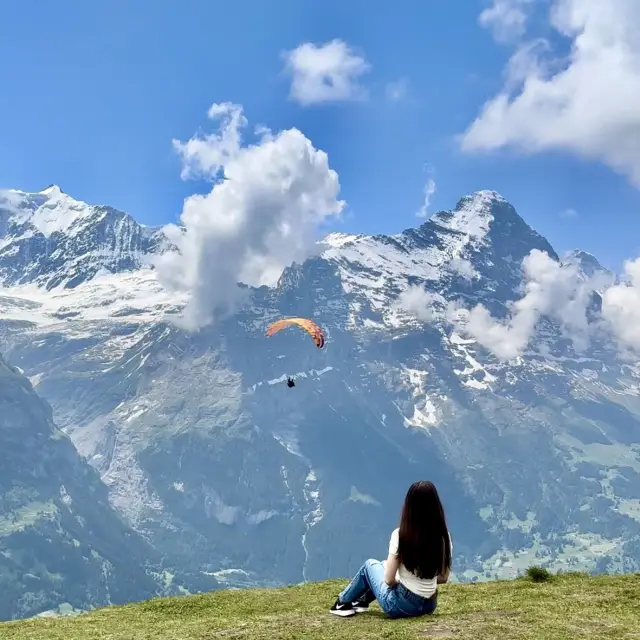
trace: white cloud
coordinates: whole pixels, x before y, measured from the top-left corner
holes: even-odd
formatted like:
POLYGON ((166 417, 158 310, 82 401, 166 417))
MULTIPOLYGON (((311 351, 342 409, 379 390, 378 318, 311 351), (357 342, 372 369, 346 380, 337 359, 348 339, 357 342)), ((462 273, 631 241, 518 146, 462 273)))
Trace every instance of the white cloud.
POLYGON ((241 282, 249 286, 275 285, 284 268, 294 262, 301 262, 317 251, 316 231, 323 222, 341 212, 345 202, 337 200, 340 186, 337 173, 329 168, 327 154, 319 150, 296 128, 274 134, 263 127, 259 128, 257 144, 243 146, 241 130, 247 123, 240 106, 229 103, 213 104, 208 114, 211 119, 220 121, 218 133, 193 138, 185 143, 173 142, 182 159, 184 176, 204 176, 215 182, 207 195, 196 194, 186 198, 181 216, 182 227, 167 225, 166 233, 179 250, 158 256, 155 261, 159 280, 167 288, 190 292, 190 298, 184 313, 184 327, 194 330, 212 322, 218 314, 234 311, 242 299, 242 290, 237 283, 241 282))
POLYGON ((386 86, 385 91, 387 99, 392 102, 396 102, 404 100, 407 96, 408 92, 407 81, 401 78, 400 80, 393 82, 388 83, 386 86))
POLYGON ((524 35, 528 13, 528 9, 533 0, 493 0, 492 6, 482 11, 479 17, 479 23, 484 27, 491 29, 496 40, 503 42, 507 42, 524 35))
POLYGON ((543 316, 552 318, 559 322, 567 337, 573 340, 575 345, 583 348, 587 345, 588 323, 586 314, 591 288, 583 279, 575 265, 564 265, 550 258, 546 252, 533 250, 523 259, 524 284, 524 296, 510 304, 507 319, 495 320, 483 305, 478 305, 469 311, 465 324, 465 331, 501 359, 512 359, 522 354, 534 336, 537 324, 543 316))
POLYGON ((603 291, 602 315, 616 337, 621 350, 630 350, 640 354, 640 257, 632 261, 627 261, 624 268, 628 281, 616 284, 603 291))
POLYGON ((435 302, 440 298, 432 293, 428 292, 422 287, 418 285, 413 285, 401 292, 395 304, 395 308, 399 309, 425 322, 431 322, 436 319, 435 302))
POLYGON ((185 143, 173 139, 174 148, 182 158, 183 164, 181 175, 182 180, 201 177, 213 180, 229 160, 239 151, 241 144, 241 135, 240 130, 248 124, 241 106, 229 102, 221 103, 214 103, 207 112, 208 119, 221 121, 217 132, 200 137, 193 137, 185 143))
POLYGON ((578 213, 575 209, 571 208, 568 208, 562 211, 561 210, 560 216, 564 218, 576 218, 578 217, 578 213))
POLYGON ((292 75, 290 98, 305 106, 318 103, 364 99, 367 95, 365 90, 359 83, 360 77, 371 69, 370 65, 363 56, 359 55, 346 43, 337 38, 320 46, 312 43, 304 43, 284 54, 286 71, 292 75))
POLYGON ((24 196, 11 189, 0 189, 0 208, 13 214, 20 212, 20 206, 24 200, 24 196))
POLYGON ((479 304, 469 310, 455 302, 448 303, 443 314, 438 315, 435 310, 433 296, 424 291, 411 291, 403 302, 403 308, 422 320, 430 322, 438 318, 454 326, 456 330, 473 338, 500 359, 510 360, 522 354, 535 336, 536 328, 542 317, 550 317, 558 322, 566 337, 572 340, 576 348, 584 348, 588 345, 589 329, 586 312, 594 282, 583 278, 576 265, 557 263, 547 253, 534 249, 523 260, 524 281, 523 286, 524 296, 508 305, 507 318, 495 319, 483 304, 479 304))
POLYGON ((533 153, 557 150, 573 153, 583 158, 601 161, 617 172, 628 177, 635 186, 640 187, 640 52, 640 2, 631 0, 551 0, 550 24, 563 37, 569 39, 571 46, 568 55, 551 58, 546 54, 553 49, 549 42, 538 39, 534 45, 528 42, 518 49, 508 68, 506 85, 500 93, 486 103, 478 117, 461 137, 462 148, 467 151, 493 150, 507 148, 533 153))
POLYGON ((417 217, 423 218, 427 217, 429 208, 431 201, 432 196, 436 193, 436 184, 432 177, 429 177, 426 182, 424 188, 424 200, 422 205, 416 214, 417 217))
POLYGON ((456 257, 449 263, 449 270, 453 273, 462 277, 468 280, 472 280, 480 276, 470 261, 464 258, 456 257))
POLYGON ((472 338, 500 359, 511 360, 523 354, 531 343, 537 339, 536 331, 541 318, 548 318, 556 322, 565 337, 573 342, 575 348, 581 350, 588 347, 591 340, 595 335, 613 341, 622 357, 637 359, 640 355, 640 257, 626 262, 624 269, 626 280, 620 283, 610 272, 602 271, 588 275, 580 269, 579 263, 556 262, 545 252, 533 249, 522 262, 524 278, 522 297, 508 304, 506 318, 494 318, 482 303, 468 310, 458 301, 445 302, 440 295, 431 293, 419 286, 411 286, 399 296, 395 306, 426 323, 442 322, 451 326, 457 331, 472 338), (594 291, 601 293, 602 303, 600 317, 594 316, 590 324, 587 313, 594 291))

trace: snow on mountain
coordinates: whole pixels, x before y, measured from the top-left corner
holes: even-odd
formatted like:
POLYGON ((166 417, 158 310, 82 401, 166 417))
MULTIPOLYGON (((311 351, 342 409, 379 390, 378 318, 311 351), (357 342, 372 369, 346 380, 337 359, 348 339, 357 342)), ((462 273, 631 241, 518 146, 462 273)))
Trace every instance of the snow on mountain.
MULTIPOLYGON (((534 248, 559 261, 554 249, 497 192, 483 191, 463 197, 452 211, 439 212, 421 226, 388 237, 330 233, 320 255, 285 270, 276 288, 250 289, 250 301, 238 314, 191 334, 172 323, 186 300, 163 289, 144 260, 158 248, 162 232, 143 229, 125 214, 89 205, 54 222, 41 209, 46 202, 57 210, 61 197, 53 190, 48 194, 14 194, 4 209, 8 235, 0 255, 2 335, 8 360, 22 368, 40 395, 53 406, 56 420, 108 486, 111 505, 166 558, 167 565, 234 585, 288 583, 350 574, 366 556, 382 556, 406 487, 417 478, 428 477, 442 488, 456 545, 455 574, 460 580, 512 575, 532 563, 611 570, 639 568, 640 506, 640 369, 598 343, 580 352, 550 319, 541 318, 533 341, 522 355, 506 363, 440 319, 428 323, 400 308, 398 299, 416 286, 442 304, 460 300, 469 308, 481 302, 494 315, 504 316, 510 302, 522 295, 523 260, 534 248), (292 329, 266 339, 266 323, 285 314, 316 318, 327 332, 327 348, 317 350, 304 332, 292 329), (287 374, 299 378, 294 390, 282 384, 287 374), (51 233, 47 238, 41 230, 46 218, 51 233)), ((578 252, 564 261, 579 260, 586 274, 596 266, 578 252)))
POLYGON ((149 255, 168 246, 161 230, 144 227, 133 220, 129 215, 107 206, 94 206, 74 199, 66 194, 55 184, 36 194, 15 190, 6 191, 0 199, 0 225, 3 236, 0 240, 0 277, 6 285, 35 283, 49 290, 61 285, 71 288, 102 273, 117 273, 139 269, 145 265, 149 255))
POLYGON ((602 276, 605 281, 615 281, 615 275, 609 270, 604 268, 599 262, 596 257, 591 254, 581 250, 573 250, 562 259, 562 263, 574 265, 578 268, 585 278, 593 278, 597 275, 602 276))
POLYGON ((391 236, 348 236, 344 234, 330 234, 324 242, 330 247, 322 254, 325 259, 337 265, 345 293, 357 299, 352 305, 351 326, 367 328, 400 327, 407 321, 406 315, 392 304, 395 298, 411 285, 421 285, 440 296, 444 287, 450 287, 464 295, 471 290, 476 297, 511 294, 521 279, 520 262, 531 249, 536 248, 558 258, 548 242, 524 223, 509 203, 494 191, 481 191, 461 199, 454 211, 438 212, 422 226, 391 236), (505 272, 504 262, 514 265, 511 273, 505 272))

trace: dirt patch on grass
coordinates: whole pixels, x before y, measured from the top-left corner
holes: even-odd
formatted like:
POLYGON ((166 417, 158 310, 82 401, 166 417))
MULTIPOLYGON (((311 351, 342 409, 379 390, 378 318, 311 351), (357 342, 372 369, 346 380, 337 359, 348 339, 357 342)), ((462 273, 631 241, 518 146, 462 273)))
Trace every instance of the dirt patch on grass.
POLYGON ((245 638, 247 637, 246 633, 249 625, 245 625, 241 626, 217 631, 211 633, 211 638, 226 638, 230 640, 234 638, 245 638))
POLYGON ((249 623, 211 632, 210 638, 223 638, 227 640, 234 640, 251 638, 258 633, 264 634, 277 638, 282 631, 299 629, 305 632, 315 629, 325 629, 331 625, 350 623, 342 619, 338 619, 334 616, 322 615, 306 615, 298 613, 284 615, 276 615, 260 617, 249 623))
POLYGON ((471 628, 475 631, 481 632, 484 626, 494 620, 508 618, 516 618, 520 616, 519 612, 513 611, 479 611, 466 614, 455 614, 441 615, 422 630, 422 636, 426 638, 435 638, 442 639, 458 637, 463 631, 468 634, 471 628))
POLYGON ((483 611, 473 612, 466 614, 462 616, 466 619, 479 619, 486 620, 498 618, 512 618, 520 616, 520 612, 516 611, 508 611, 497 610, 493 611, 483 611))
POLYGON ((426 638, 433 638, 442 639, 455 638, 457 634, 457 630, 445 624, 435 623, 425 630, 422 635, 426 638))

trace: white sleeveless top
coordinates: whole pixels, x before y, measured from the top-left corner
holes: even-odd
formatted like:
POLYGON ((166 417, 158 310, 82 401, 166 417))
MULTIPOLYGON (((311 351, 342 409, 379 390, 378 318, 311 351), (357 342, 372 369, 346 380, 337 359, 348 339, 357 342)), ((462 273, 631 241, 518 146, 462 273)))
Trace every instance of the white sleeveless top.
MULTIPOLYGON (((396 580, 412 592, 422 597, 427 598, 431 597, 437 590, 437 576, 431 579, 421 579, 411 572, 401 563, 396 573, 396 580)), ((398 552, 399 534, 399 529, 397 528, 392 532, 389 544, 389 554, 397 556, 398 552)), ((451 536, 449 535, 451 551, 454 549, 451 540, 451 536)))

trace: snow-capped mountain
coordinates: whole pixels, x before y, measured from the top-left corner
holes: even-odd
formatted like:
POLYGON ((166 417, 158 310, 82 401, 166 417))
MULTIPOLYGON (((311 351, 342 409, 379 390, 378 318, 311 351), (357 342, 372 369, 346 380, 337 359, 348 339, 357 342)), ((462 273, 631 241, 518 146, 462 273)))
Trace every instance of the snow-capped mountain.
MULTIPOLYGON (((640 403, 638 366, 622 362, 602 344, 579 354, 549 319, 539 323, 537 347, 505 364, 440 320, 427 323, 403 310, 396 301, 415 284, 442 303, 462 299, 468 307, 481 302, 493 313, 504 316, 507 303, 521 295, 522 260, 534 248, 560 259, 547 240, 530 228, 498 193, 484 190, 461 199, 454 210, 438 213, 422 226, 391 236, 330 234, 322 255, 285 270, 276 289, 252 289, 250 303, 236 315, 189 335, 170 322, 185 301, 161 288, 154 271, 132 257, 154 252, 162 231, 140 231, 127 237, 156 239, 109 243, 132 250, 106 258, 91 244, 103 219, 62 224, 56 216, 56 240, 68 253, 53 261, 43 249, 42 231, 19 240, 14 203, 4 245, 21 242, 21 252, 1 254, 4 285, 0 330, 7 359, 24 370, 39 394, 52 405, 56 421, 109 487, 110 503, 172 566, 214 577, 224 584, 278 584, 349 575, 367 557, 383 556, 407 486, 418 478, 431 478, 441 489, 455 542, 457 579, 508 576, 533 563, 612 570, 640 568, 640 403), (312 317, 327 331, 326 349, 317 350, 304 332, 291 329, 265 339, 266 323, 285 314, 312 317), (83 276, 78 279, 69 256, 81 257, 83 276), (283 385, 287 374, 299 378, 294 390, 283 385)), ((36 230, 48 194, 22 194, 22 217, 36 230)), ((567 257, 587 275, 600 266, 585 253, 567 257)))
POLYGON ((143 226, 134 221, 129 215, 107 206, 93 206, 69 197, 55 184, 36 194, 14 190, 6 192, 0 202, 0 232, 3 236, 0 246, 0 277, 5 284, 36 283, 49 290, 61 285, 69 289, 102 273, 116 273, 138 269, 144 265, 149 255, 166 247, 166 240, 160 230, 143 226))
POLYGON ((395 236, 351 236, 333 233, 325 241, 332 246, 322 256, 338 269, 344 292, 354 298, 352 322, 354 327, 387 329, 406 326, 406 313, 402 318, 394 304, 400 293, 410 285, 420 284, 431 292, 450 291, 478 301, 488 299, 504 300, 512 298, 521 281, 521 271, 517 268, 532 248, 545 251, 553 258, 559 259, 550 244, 522 220, 511 205, 495 192, 483 191, 460 199, 455 212, 439 212, 417 229, 410 229, 395 236))

